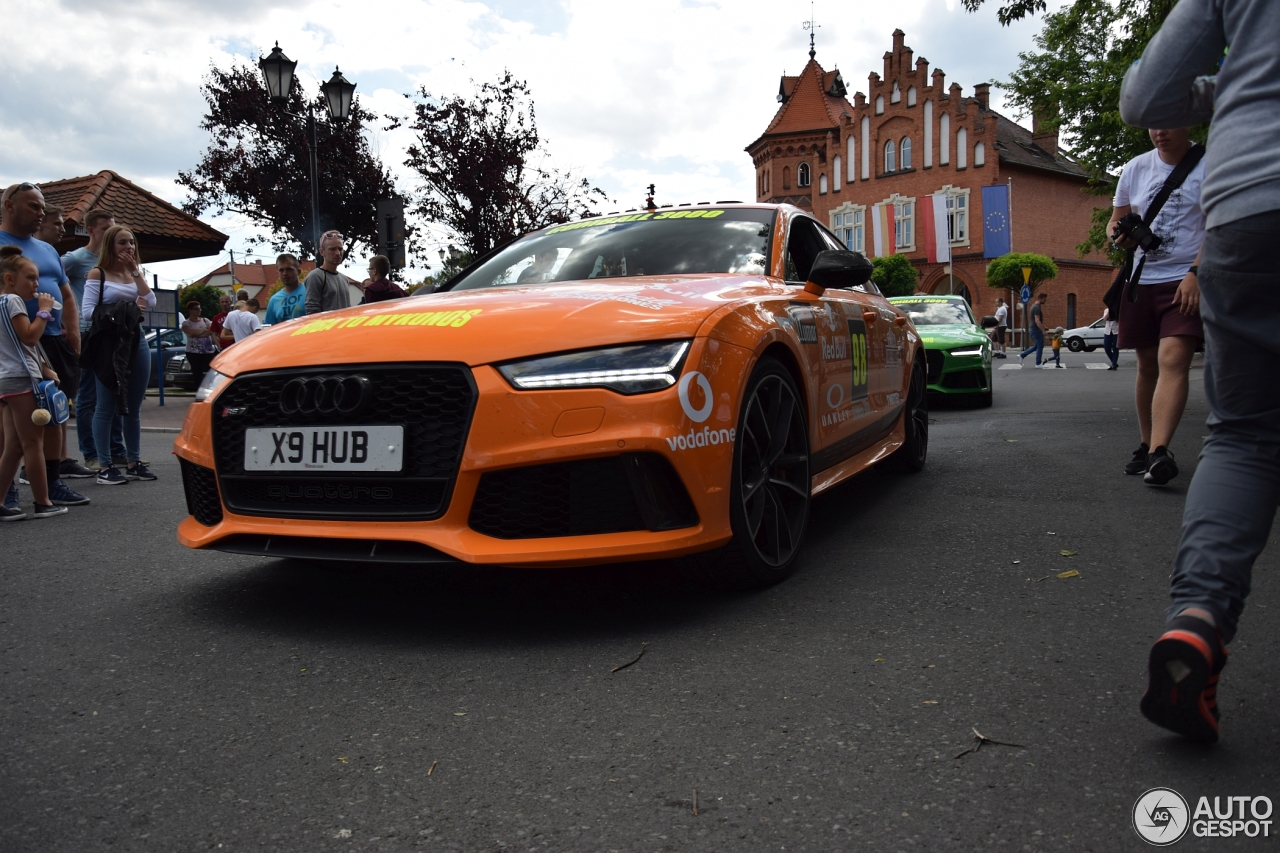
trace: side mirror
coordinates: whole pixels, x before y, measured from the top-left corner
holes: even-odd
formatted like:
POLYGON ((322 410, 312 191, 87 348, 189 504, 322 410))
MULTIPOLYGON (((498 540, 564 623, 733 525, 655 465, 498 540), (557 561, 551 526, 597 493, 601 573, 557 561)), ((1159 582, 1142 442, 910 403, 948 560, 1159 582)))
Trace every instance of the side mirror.
POLYGON ((829 249, 819 253, 815 259, 809 274, 805 289, 819 296, 826 288, 850 288, 864 284, 870 279, 873 268, 871 262, 860 253, 851 251, 829 249))
POLYGON ((982 317, 981 326, 985 329, 996 328, 999 324, 997 318, 991 315, 982 317))

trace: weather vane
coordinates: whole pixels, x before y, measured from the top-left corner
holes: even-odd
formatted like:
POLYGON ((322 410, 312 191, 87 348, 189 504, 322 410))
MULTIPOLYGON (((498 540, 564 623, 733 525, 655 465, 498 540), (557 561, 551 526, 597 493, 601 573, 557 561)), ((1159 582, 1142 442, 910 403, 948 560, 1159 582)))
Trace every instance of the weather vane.
POLYGON ((803 23, 803 29, 809 31, 810 41, 810 48, 809 55, 812 60, 816 55, 815 42, 815 31, 822 26, 815 23, 813 8, 813 4, 811 1, 811 13, 810 20, 803 23))

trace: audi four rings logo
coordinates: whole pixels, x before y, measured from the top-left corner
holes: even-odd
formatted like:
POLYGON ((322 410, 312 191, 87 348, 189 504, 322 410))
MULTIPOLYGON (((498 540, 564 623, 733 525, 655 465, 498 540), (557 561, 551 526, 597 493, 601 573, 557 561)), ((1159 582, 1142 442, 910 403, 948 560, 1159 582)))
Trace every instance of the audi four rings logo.
POLYGON ((695 423, 704 423, 710 416, 714 406, 714 399, 712 390, 709 382, 703 374, 697 371, 693 371, 683 376, 678 385, 678 397, 682 408, 686 416, 695 423), (690 384, 696 382, 703 395, 704 403, 700 408, 694 406, 691 401, 689 392, 690 384))
POLYGON ((367 378, 357 375, 295 378, 287 382, 281 392, 279 403, 281 410, 287 414, 325 414, 338 413, 350 415, 361 411, 370 398, 371 385, 367 378))

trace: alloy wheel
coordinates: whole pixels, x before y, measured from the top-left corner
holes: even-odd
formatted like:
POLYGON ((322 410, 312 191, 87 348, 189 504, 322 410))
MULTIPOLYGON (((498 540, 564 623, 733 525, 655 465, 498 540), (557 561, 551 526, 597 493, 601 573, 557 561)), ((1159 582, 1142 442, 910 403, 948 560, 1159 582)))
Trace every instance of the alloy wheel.
POLYGON ((756 384, 746 404, 738 437, 740 448, 739 458, 740 506, 746 529, 742 532, 762 562, 778 568, 789 562, 800 546, 806 524, 810 494, 808 442, 802 404, 793 386, 780 369, 768 373, 756 384))

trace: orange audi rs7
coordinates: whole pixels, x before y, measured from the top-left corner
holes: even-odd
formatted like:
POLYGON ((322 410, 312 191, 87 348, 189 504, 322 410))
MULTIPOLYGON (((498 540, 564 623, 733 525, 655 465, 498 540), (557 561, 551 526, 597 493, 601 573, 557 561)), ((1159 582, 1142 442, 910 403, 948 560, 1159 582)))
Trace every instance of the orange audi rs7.
POLYGON ((190 516, 179 525, 178 540, 187 547, 268 556, 397 562, 461 562, 538 567, 691 556, 688 563, 750 586, 775 582, 792 571, 803 542, 812 497, 884 459, 909 472, 925 464, 928 436, 925 357, 915 328, 869 281, 871 266, 805 212, 791 206, 724 204, 665 208, 577 221, 533 232, 481 258, 436 293, 305 317, 270 327, 219 356, 199 389, 176 444, 190 516))

